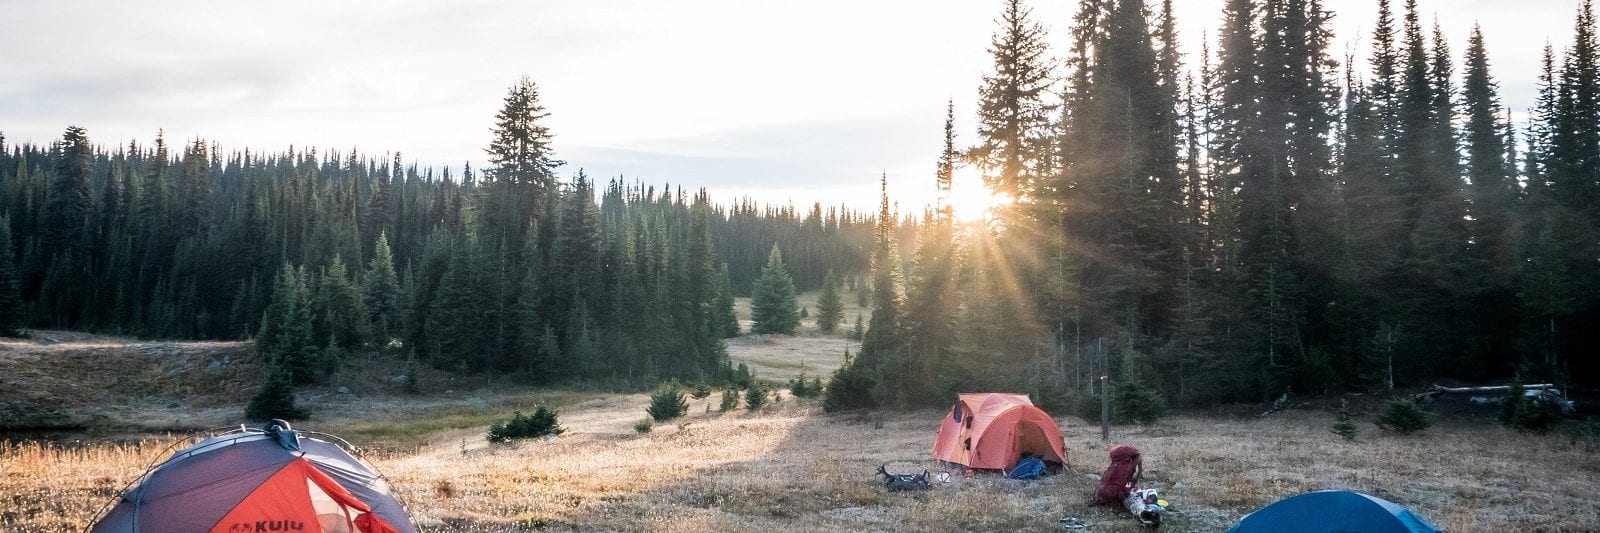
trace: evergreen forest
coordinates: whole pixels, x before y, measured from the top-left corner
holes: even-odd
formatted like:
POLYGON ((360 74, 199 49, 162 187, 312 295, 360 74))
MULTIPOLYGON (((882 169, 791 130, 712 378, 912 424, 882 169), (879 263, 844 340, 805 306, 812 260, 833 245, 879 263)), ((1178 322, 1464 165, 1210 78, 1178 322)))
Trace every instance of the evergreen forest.
POLYGON ((1185 406, 1267 401, 1286 392, 1320 394, 1424 385, 1435 379, 1510 379, 1593 387, 1600 370, 1600 70, 1600 44, 1591 0, 1581 3, 1566 40, 1546 46, 1532 109, 1514 109, 1502 101, 1481 31, 1426 25, 1414 1, 1372 0, 1378 16, 1360 59, 1335 48, 1331 13, 1320 0, 1227 0, 1202 54, 1181 54, 1171 0, 1081 0, 1072 20, 1039 20, 1023 0, 1002 1, 977 102, 949 102, 940 157, 927 163, 941 202, 898 211, 885 178, 878 210, 712 201, 710 191, 585 175, 581 162, 563 162, 536 83, 526 77, 510 86, 498 115, 485 118, 487 167, 432 168, 399 154, 309 149, 229 150, 201 139, 97 144, 85 127, 71 126, 49 145, 0 143, 0 335, 51 327, 170 339, 253 339, 278 385, 319 383, 361 353, 467 374, 504 373, 529 384, 596 383, 641 390, 668 379, 701 385, 737 379, 723 340, 741 334, 734 298, 756 296, 759 333, 792 334, 800 323, 793 292, 827 289, 816 317, 842 333, 851 322, 837 310, 843 286, 870 291, 860 350, 824 387, 828 410, 947 404, 953 392, 1013 389, 1053 406, 1099 395, 1097 376, 1109 375, 1119 393, 1185 406), (978 222, 955 219, 948 196, 956 170, 969 168, 1009 201, 978 222), (1069 29, 1070 48, 1051 48, 1046 26, 1069 29), (957 116, 972 118, 970 131, 957 131, 957 116))

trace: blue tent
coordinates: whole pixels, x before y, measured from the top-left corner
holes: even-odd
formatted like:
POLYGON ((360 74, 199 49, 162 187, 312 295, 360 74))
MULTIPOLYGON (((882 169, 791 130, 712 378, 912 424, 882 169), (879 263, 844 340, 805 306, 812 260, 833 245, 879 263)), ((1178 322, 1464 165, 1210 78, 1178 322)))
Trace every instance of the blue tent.
POLYGON ((1383 499, 1353 491, 1326 490, 1302 494, 1283 499, 1245 516, 1229 533, 1265 533, 1288 532, 1319 533, 1439 533, 1440 529, 1403 507, 1383 499))

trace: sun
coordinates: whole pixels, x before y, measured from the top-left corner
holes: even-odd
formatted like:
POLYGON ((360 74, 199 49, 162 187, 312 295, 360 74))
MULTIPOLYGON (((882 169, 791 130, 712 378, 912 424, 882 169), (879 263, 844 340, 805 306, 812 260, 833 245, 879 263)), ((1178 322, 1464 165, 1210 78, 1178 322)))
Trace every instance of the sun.
POLYGON ((969 222, 987 219, 999 208, 1010 204, 1013 200, 1007 195, 998 193, 988 188, 983 182, 980 172, 974 166, 964 166, 956 169, 952 181, 952 188, 949 201, 955 220, 962 222, 969 222))

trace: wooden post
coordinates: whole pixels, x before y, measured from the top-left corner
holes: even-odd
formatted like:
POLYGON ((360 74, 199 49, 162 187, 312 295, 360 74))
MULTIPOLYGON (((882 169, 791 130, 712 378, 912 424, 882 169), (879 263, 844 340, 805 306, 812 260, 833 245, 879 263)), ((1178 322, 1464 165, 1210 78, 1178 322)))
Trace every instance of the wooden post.
POLYGON ((1100 365, 1102 373, 1100 377, 1101 417, 1102 441, 1105 442, 1109 440, 1109 373, 1108 360, 1104 346, 1103 339, 1097 339, 1097 347, 1100 357, 1100 365))

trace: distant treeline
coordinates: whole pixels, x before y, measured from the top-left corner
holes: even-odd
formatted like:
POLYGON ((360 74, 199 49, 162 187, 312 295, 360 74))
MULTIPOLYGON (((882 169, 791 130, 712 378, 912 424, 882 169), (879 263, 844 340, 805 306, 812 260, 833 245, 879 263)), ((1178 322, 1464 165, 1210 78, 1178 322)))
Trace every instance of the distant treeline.
POLYGON ((989 49, 995 65, 982 80, 974 144, 958 149, 949 134, 938 183, 946 191, 952 163, 976 165, 991 187, 1017 200, 982 232, 951 231, 947 213, 933 213, 916 242, 880 238, 872 261, 878 294, 865 344, 853 365, 841 371, 828 395, 833 408, 944 402, 956 391, 1021 389, 1051 403, 1089 392, 1099 354, 1105 351, 1118 397, 1150 399, 1152 393, 1187 404, 1274 398, 1287 390, 1316 393, 1389 388, 1443 377, 1552 380, 1593 385, 1600 369, 1600 197, 1600 51, 1591 1, 1583 1, 1564 52, 1546 47, 1542 67, 1532 118, 1519 124, 1499 98, 1481 31, 1424 26, 1414 0, 1406 0, 1398 20, 1388 0, 1380 0, 1365 70, 1333 48, 1332 15, 1320 0, 1227 0, 1219 29, 1198 57, 1181 55, 1170 1, 1085 0, 1072 20, 1043 22, 1071 26, 1071 47, 1051 51, 1042 25, 1019 0, 1007 0, 989 49), (1464 54, 1451 52, 1449 31, 1466 35, 1464 54))
POLYGON ((863 274, 874 221, 867 215, 815 205, 807 213, 745 201, 718 207, 699 192, 613 180, 600 191, 582 172, 560 181, 535 85, 525 79, 513 87, 496 121, 488 171, 419 168, 393 157, 301 151, 225 153, 199 139, 174 148, 159 135, 152 144, 98 149, 83 128, 71 127, 51 145, 0 146, 0 255, 0 330, 28 327, 66 328, 164 338, 235 339, 259 336, 263 354, 287 362, 297 382, 316 381, 348 353, 394 345, 395 352, 435 366, 468 371, 524 371, 541 379, 579 377, 649 383, 660 376, 718 380, 728 364, 720 339, 738 331, 731 309, 733 294, 747 294, 774 244, 784 252, 801 289, 820 287, 824 273, 863 274))

